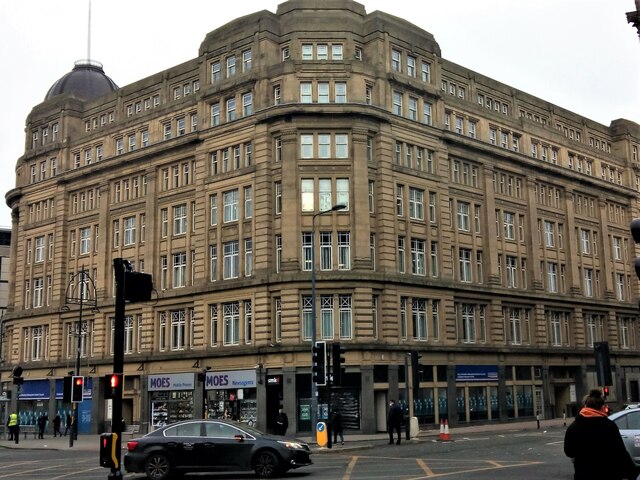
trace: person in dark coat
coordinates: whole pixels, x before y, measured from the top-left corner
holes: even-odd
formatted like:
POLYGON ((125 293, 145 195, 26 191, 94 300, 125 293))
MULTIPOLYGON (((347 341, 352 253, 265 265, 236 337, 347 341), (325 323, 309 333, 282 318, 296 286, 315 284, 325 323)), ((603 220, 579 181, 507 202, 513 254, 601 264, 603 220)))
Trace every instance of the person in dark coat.
POLYGON ((625 447, 618 428, 614 422, 610 420, 605 412, 605 402, 601 389, 592 389, 584 400, 584 406, 580 411, 574 422, 567 428, 564 441, 564 453, 573 460, 574 468, 574 480, 617 480, 626 479, 635 480, 638 474, 634 463, 625 447))
POLYGON ((62 436, 61 427, 61 418, 59 414, 56 414, 56 415, 53 420, 54 433, 54 437, 56 437, 58 433, 60 437, 62 436))
POLYGON ((65 437, 70 430, 71 430, 72 424, 72 416, 69 414, 66 415, 65 431, 64 435, 65 437))
POLYGON ((288 428, 288 418, 286 414, 283 409, 280 409, 278 415, 276 419, 276 434, 282 436, 286 435, 286 432, 288 428))
POLYGON ((387 421, 389 437, 389 444, 394 444, 394 431, 397 432, 397 439, 396 444, 399 445, 401 444, 401 428, 403 413, 402 415, 402 410, 398 404, 394 400, 390 400, 389 404, 389 408, 387 416, 387 421))
POLYGON ((45 429, 48 418, 45 414, 41 414, 38 418, 37 420, 38 432, 38 437, 39 439, 43 439, 45 429))
POLYGON ((333 443, 337 445, 337 439, 339 434, 341 440, 341 444, 344 445, 343 427, 342 416, 339 411, 334 411, 331 420, 331 426, 333 434, 333 443))

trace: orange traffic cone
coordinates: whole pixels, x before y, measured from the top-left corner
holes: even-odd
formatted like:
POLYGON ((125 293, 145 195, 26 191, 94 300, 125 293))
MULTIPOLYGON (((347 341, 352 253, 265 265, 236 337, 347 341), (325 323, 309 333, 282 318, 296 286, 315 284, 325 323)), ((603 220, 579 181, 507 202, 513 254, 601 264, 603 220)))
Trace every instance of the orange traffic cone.
POLYGON ((451 437, 448 424, 448 420, 446 418, 444 421, 444 431, 442 440, 445 441, 451 441, 451 437))
POLYGON ((440 423, 439 441, 444 439, 444 422, 441 418, 440 423))

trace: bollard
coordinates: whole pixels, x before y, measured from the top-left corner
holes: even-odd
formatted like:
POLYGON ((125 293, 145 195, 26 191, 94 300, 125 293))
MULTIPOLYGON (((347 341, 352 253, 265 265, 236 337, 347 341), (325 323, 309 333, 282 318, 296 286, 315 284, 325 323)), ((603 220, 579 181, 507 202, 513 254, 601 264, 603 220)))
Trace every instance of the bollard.
POLYGON ((538 414, 536 414, 537 428, 538 429, 540 429, 540 415, 538 414))

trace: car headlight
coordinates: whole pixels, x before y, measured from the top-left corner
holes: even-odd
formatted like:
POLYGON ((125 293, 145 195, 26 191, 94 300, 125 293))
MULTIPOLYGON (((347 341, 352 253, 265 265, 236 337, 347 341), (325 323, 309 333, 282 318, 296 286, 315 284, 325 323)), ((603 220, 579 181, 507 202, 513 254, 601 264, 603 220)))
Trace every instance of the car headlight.
POLYGON ((304 447, 302 443, 293 441, 278 441, 278 443, 279 443, 290 449, 304 449, 304 447))

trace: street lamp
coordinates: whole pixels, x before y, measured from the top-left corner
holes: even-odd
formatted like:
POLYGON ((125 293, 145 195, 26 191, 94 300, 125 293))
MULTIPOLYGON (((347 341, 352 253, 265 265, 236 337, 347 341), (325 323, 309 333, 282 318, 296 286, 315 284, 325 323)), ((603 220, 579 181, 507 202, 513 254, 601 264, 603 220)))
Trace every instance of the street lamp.
MULTIPOLYGON (((82 343, 82 337, 86 335, 86 325, 83 325, 83 308, 85 305, 91 308, 93 312, 97 311, 97 301, 95 284, 83 266, 80 272, 71 276, 65 295, 65 304, 62 309, 69 311, 68 304, 78 304, 79 308, 78 319, 76 325, 77 346, 76 357, 75 375, 80 376, 82 343)), ((68 446, 73 447, 74 438, 77 439, 78 425, 77 403, 73 401, 72 406, 73 411, 72 420, 72 429, 68 446)))
MULTIPOLYGON (((311 327, 311 358, 313 358, 313 348, 316 342, 316 279, 315 256, 315 221, 318 216, 335 211, 347 209, 346 204, 336 204, 332 208, 315 213, 312 218, 311 261, 312 259, 311 270, 312 294, 312 310, 311 314, 312 318, 311 327)), ((313 436, 317 421, 317 411, 318 405, 317 390, 317 386, 313 379, 313 370, 312 368, 311 379, 311 432, 313 436)))

